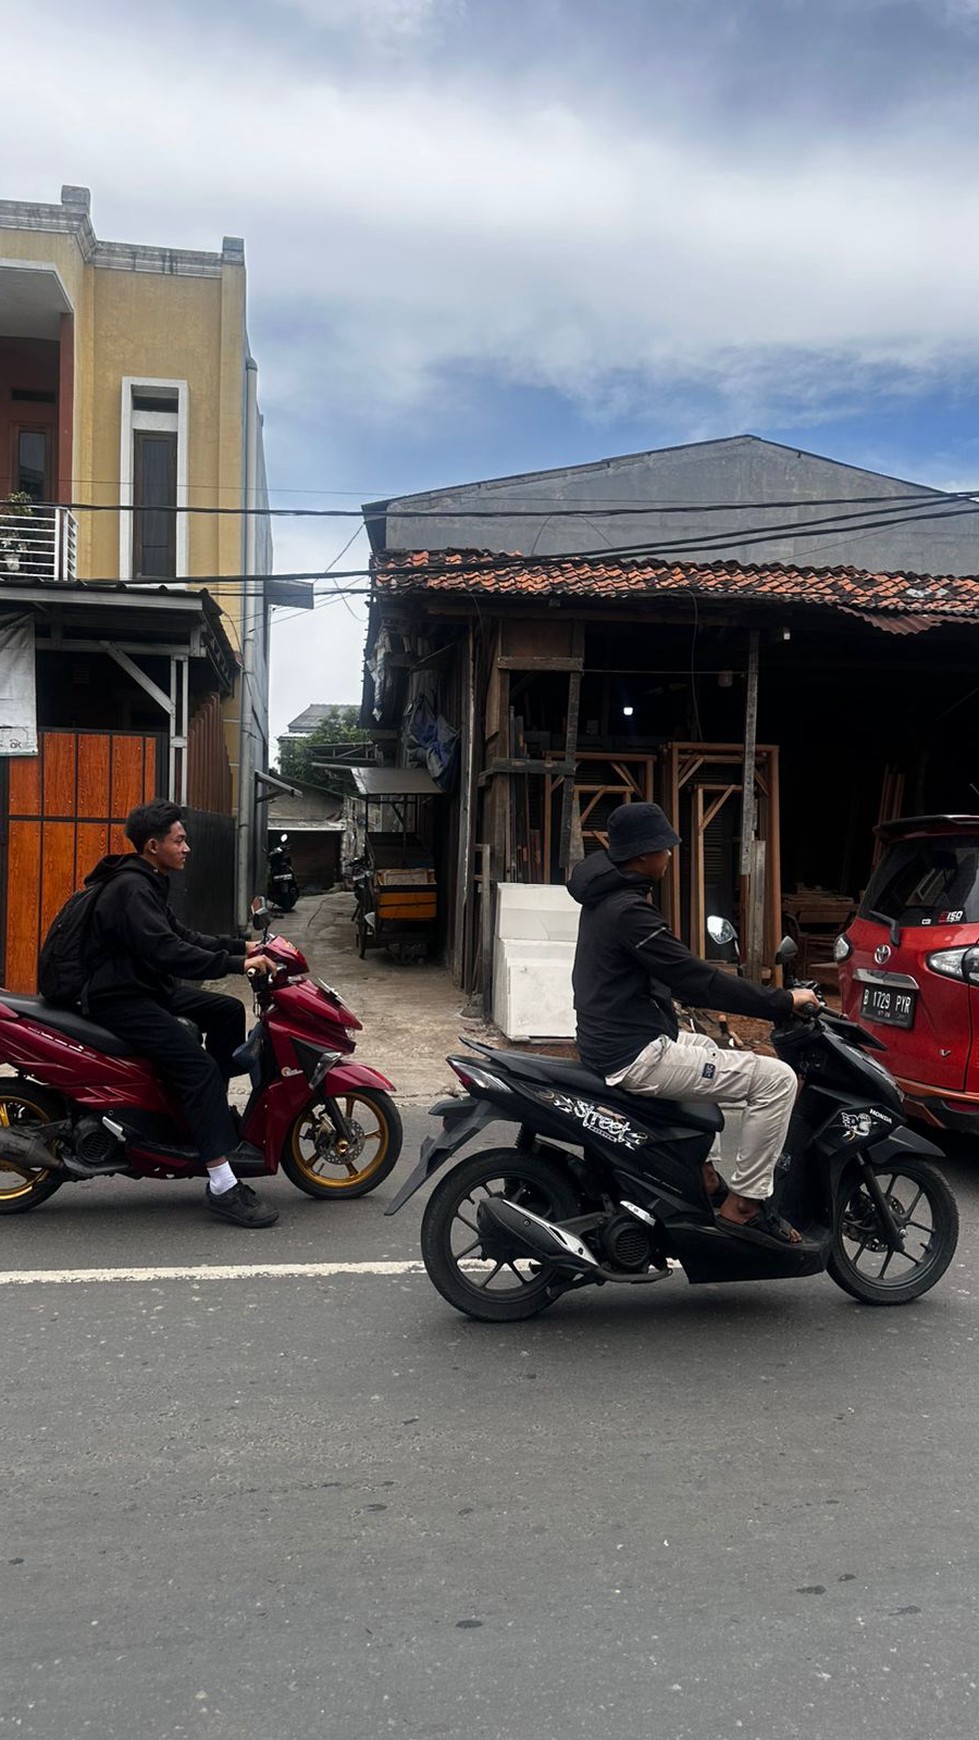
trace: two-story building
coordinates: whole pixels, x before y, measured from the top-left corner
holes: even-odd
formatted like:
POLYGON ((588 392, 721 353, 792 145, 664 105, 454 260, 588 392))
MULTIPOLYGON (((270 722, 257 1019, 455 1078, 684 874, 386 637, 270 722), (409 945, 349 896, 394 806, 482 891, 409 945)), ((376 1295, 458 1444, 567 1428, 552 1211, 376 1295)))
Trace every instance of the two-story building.
POLYGON ((244 245, 230 236, 215 253, 99 240, 92 226, 88 189, 68 186, 57 205, 0 201, 0 633, 7 632, 0 693, 7 706, 0 722, 0 983, 30 989, 38 940, 57 907, 103 850, 123 848, 121 825, 133 802, 166 794, 189 808, 195 847, 185 893, 188 915, 203 928, 231 925, 257 883, 265 829, 254 776, 267 768, 271 544, 256 366, 247 337, 244 245))

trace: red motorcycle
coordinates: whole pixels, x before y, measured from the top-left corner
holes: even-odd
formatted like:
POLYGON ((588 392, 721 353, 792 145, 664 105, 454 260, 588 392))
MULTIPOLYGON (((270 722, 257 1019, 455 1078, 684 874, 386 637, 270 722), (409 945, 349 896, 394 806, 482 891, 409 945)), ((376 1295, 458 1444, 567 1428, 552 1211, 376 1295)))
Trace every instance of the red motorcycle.
MULTIPOLYGON (((17 1071, 13 1077, 0 1077, 0 1214, 26 1211, 46 1200, 65 1183, 106 1176, 189 1178, 206 1174, 177 1102, 147 1062, 115 1035, 73 1011, 0 989, 0 1061, 17 1071)), ((252 975, 257 1021, 235 1056, 238 1073, 250 1075, 251 1093, 241 1118, 241 1136, 261 1150, 265 1160, 247 1169, 250 1175, 274 1174, 280 1167, 297 1187, 316 1199, 364 1196, 390 1174, 399 1157, 403 1136, 399 1113, 389 1094, 393 1084, 372 1068, 349 1061, 361 1024, 334 989, 309 977, 306 960, 294 944, 266 932, 261 949, 277 963, 273 976, 252 975)), ((267 909, 256 903, 255 928, 267 924, 267 909)))

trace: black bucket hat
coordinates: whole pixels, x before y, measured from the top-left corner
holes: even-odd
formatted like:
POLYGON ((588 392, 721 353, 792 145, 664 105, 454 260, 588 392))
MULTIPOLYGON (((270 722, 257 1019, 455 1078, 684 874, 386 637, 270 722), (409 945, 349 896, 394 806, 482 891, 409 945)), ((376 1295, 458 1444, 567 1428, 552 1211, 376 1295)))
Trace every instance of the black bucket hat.
POLYGON ((643 802, 621 805, 613 810, 608 819, 608 856, 616 865, 640 856, 678 846, 680 839, 662 808, 654 803, 643 802))

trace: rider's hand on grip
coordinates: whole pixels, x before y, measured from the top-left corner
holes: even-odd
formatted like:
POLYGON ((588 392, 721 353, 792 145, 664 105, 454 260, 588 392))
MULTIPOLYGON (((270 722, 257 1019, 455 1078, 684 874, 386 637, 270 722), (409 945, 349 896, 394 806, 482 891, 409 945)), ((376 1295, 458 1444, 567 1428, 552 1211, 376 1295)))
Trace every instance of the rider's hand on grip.
POLYGON ((247 958, 246 975, 251 978, 260 973, 270 977, 278 970, 278 963, 268 956, 261 953, 253 953, 247 958))
POLYGON ((822 999, 813 989, 799 987, 792 990, 790 994, 793 1001, 793 1013, 798 1017, 814 1016, 825 1006, 822 999))

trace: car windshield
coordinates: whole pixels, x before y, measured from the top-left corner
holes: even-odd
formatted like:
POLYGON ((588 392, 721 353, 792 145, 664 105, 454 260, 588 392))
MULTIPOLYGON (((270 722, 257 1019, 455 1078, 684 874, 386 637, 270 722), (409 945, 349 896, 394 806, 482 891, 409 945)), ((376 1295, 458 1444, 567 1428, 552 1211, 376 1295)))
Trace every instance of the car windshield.
POLYGON ((860 906, 860 915, 905 925, 968 922, 979 922, 979 835, 953 838, 916 838, 893 843, 873 875, 860 906))

